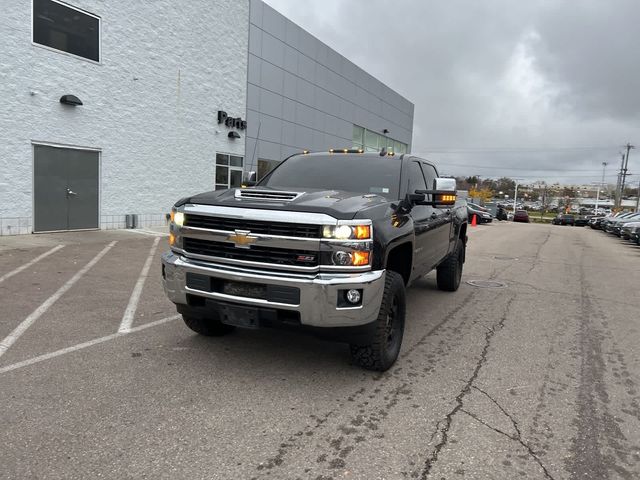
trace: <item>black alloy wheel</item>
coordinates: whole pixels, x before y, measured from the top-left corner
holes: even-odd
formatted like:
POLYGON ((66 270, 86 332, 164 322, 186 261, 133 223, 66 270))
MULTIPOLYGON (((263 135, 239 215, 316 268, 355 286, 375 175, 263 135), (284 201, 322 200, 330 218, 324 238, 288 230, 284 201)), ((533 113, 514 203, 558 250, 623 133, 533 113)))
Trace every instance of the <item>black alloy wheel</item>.
POLYGON ((402 343, 406 310, 405 286, 403 278, 399 273, 387 269, 384 292, 377 320, 375 322, 375 330, 367 344, 350 344, 350 351, 353 363, 368 370, 379 371, 386 371, 394 364, 399 355, 402 343))

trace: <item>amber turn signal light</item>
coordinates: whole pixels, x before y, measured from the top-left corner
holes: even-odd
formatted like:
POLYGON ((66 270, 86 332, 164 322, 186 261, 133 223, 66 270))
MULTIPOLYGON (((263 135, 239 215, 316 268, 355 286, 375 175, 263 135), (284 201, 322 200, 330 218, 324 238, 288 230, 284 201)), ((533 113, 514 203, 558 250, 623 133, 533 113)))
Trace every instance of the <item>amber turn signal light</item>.
POLYGON ((353 266, 362 266, 369 265, 370 253, 365 251, 354 251, 352 254, 352 262, 353 266))
POLYGON ((446 205, 453 204, 455 203, 456 199, 456 195, 452 195, 442 194, 443 195, 439 195, 439 201, 438 203, 446 205))
POLYGON ((172 246, 175 244, 175 235, 172 233, 170 233, 169 236, 169 245, 172 246))
POLYGON ((371 236, 371 230, 369 225, 358 225, 354 227, 354 234, 356 239, 369 239, 371 236))

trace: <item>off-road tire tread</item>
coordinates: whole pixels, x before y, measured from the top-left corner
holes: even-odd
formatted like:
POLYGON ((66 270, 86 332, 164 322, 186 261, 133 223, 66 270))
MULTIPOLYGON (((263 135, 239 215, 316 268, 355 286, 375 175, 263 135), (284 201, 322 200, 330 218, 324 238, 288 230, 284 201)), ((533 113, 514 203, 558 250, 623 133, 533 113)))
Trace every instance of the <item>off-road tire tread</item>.
POLYGON ((372 338, 372 343, 365 345, 358 345, 350 344, 350 350, 352 359, 355 364, 365 369, 375 371, 386 371, 394 364, 397 356, 390 361, 386 357, 385 353, 386 341, 386 335, 385 330, 387 313, 392 304, 392 294, 396 289, 398 290, 401 313, 403 324, 406 311, 405 287, 403 278, 399 273, 387 270, 386 274, 383 298, 379 312, 375 333, 372 338))
MULTIPOLYGON (((462 263, 458 266, 459 249, 464 249, 465 247, 464 242, 460 239, 457 243, 456 247, 452 253, 437 267, 437 288, 444 291, 457 291, 461 282, 458 277, 458 268, 463 269, 462 263)), ((464 250, 462 253, 462 257, 464 260, 464 250)))
POLYGON ((235 330, 235 327, 221 323, 219 320, 210 318, 202 318, 186 315, 182 315, 184 321, 188 328, 197 333, 204 336, 223 336, 235 330))

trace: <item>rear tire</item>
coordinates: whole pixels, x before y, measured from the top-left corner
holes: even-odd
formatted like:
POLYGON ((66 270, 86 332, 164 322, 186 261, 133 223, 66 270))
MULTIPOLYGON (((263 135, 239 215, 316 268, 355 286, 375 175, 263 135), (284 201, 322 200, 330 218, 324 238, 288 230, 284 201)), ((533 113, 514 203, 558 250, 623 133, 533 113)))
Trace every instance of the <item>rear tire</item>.
POLYGON ((399 354, 402 342, 406 310, 405 287, 403 278, 399 273, 387 270, 386 274, 384 294, 375 327, 375 331, 369 344, 362 345, 350 344, 350 351, 353 362, 359 366, 368 370, 379 371, 386 371, 394 364, 399 354))
POLYGON ((440 290, 447 291, 457 291, 461 281, 463 266, 465 255, 465 246, 463 241, 459 239, 455 249, 437 268, 437 286, 440 290))
POLYGON ((182 316, 184 321, 188 328, 197 333, 204 336, 223 336, 235 330, 234 326, 224 324, 215 318, 202 318, 183 314, 182 316))

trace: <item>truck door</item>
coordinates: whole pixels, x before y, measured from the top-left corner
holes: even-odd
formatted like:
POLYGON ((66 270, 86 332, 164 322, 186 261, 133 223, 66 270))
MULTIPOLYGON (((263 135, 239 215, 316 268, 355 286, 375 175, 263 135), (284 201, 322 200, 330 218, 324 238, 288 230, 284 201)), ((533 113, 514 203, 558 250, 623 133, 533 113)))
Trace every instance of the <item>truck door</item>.
MULTIPOLYGON (((434 235, 435 209, 427 205, 414 205, 411 211, 411 216, 413 220, 415 232, 415 239, 413 257, 414 259, 413 264, 412 279, 421 276, 430 271, 435 261, 434 247, 436 249, 434 235)), ((408 176, 407 181, 409 193, 415 193, 416 190, 426 190, 427 186, 420 163, 417 161, 411 160, 408 165, 408 176)))
MULTIPOLYGON (((432 266, 437 265, 449 252, 454 247, 450 245, 452 234, 452 228, 453 224, 452 219, 451 208, 447 207, 443 208, 433 208, 432 213, 432 218, 433 222, 432 229, 433 244, 431 246, 433 253, 433 261, 432 266)), ((422 162, 422 168, 427 183, 428 189, 433 189, 435 181, 438 175, 434 167, 426 162, 422 162)))

